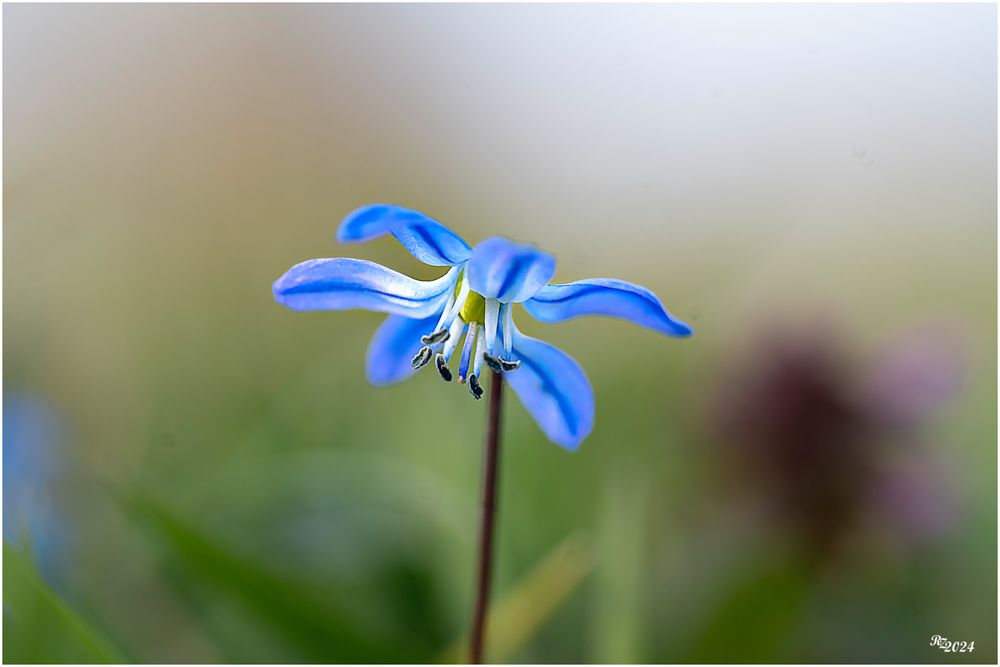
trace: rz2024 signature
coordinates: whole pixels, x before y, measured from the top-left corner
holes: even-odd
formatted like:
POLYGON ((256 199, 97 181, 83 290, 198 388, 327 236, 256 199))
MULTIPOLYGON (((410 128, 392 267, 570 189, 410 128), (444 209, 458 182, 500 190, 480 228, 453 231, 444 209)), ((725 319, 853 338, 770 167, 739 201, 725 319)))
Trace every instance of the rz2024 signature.
POLYGON ((974 651, 975 645, 974 641, 969 642, 963 641, 951 641, 946 638, 939 635, 935 635, 931 637, 930 646, 936 646, 945 652, 964 653, 974 651))

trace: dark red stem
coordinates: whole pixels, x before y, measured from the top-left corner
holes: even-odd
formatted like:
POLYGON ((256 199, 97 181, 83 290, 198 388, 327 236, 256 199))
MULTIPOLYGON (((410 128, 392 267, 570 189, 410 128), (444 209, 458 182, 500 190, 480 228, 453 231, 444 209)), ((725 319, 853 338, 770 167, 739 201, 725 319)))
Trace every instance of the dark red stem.
POLYGON ((478 569, 477 574, 470 651, 470 662, 476 664, 482 662, 486 620, 489 601, 497 492, 498 469, 503 393, 503 379, 501 374, 493 372, 490 384, 484 448, 483 488, 479 540, 478 569))

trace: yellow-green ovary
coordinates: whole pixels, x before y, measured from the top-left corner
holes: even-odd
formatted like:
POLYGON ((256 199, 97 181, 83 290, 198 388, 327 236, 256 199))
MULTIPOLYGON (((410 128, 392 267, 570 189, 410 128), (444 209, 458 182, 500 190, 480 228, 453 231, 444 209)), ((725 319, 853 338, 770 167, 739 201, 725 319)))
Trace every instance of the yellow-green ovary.
POLYGON ((485 301, 484 297, 475 292, 469 291, 465 301, 459 313, 459 317, 466 323, 476 322, 483 325, 485 319, 485 301))

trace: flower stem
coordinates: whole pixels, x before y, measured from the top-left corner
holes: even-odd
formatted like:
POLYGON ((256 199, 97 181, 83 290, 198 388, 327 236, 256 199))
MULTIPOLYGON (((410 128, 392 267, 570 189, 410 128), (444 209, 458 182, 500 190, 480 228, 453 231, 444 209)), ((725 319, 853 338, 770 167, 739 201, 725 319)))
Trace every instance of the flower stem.
POLYGON ((487 610, 489 605, 489 600, 496 502, 503 390, 503 379, 501 374, 494 372, 490 383, 484 449, 483 487, 479 542, 478 566, 471 635, 470 656, 470 663, 478 664, 482 662, 487 610))

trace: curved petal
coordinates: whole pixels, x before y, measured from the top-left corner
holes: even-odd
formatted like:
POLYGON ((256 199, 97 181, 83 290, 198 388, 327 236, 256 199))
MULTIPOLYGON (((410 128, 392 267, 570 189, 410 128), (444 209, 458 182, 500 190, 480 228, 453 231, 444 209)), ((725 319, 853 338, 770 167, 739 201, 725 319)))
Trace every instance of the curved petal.
POLYGON ((518 369, 504 373, 504 377, 528 411, 548 438, 555 443, 571 451, 576 450, 581 441, 592 431, 595 407, 593 391, 587 378, 580 366, 567 354, 547 343, 525 336, 514 327, 513 338, 513 354, 522 363, 518 369))
POLYGON ((530 314, 541 322, 551 323, 587 315, 601 315, 623 319, 670 336, 683 337, 691 335, 691 326, 672 317, 666 310, 653 292, 644 287, 623 280, 597 278, 578 281, 567 284, 546 285, 524 304, 530 314))
POLYGON ((431 332, 436 326, 438 314, 434 312, 431 316, 421 319, 413 319, 399 315, 390 315, 377 330, 368 347, 366 358, 366 374, 369 382, 377 386, 386 386, 409 378, 415 371, 410 362, 424 344, 420 340, 421 335, 431 332))
POLYGON ((272 288, 276 302, 297 311, 326 310, 343 310, 357 308, 423 318, 439 312, 447 301, 454 285, 458 269, 454 268, 441 278, 434 281, 419 281, 370 261, 346 258, 314 259, 295 265, 275 282, 272 288))
POLYGON ((410 252, 419 260, 427 264, 437 266, 453 266, 464 262, 472 255, 472 250, 462 238, 444 225, 417 211, 393 205, 377 204, 360 208, 349 214, 342 222, 337 232, 337 240, 342 243, 360 243, 390 233, 410 252))
POLYGON ((495 298, 504 303, 518 303, 530 298, 554 276, 556 262, 553 256, 530 245, 516 243, 500 237, 492 237, 476 246, 468 263, 467 272, 472 289, 486 298, 495 298))

